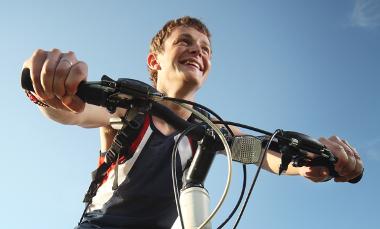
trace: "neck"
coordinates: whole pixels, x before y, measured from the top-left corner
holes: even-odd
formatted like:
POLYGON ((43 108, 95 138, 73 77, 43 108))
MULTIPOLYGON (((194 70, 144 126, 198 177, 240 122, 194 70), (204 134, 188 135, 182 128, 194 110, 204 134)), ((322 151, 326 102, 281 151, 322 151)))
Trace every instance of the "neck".
MULTIPOLYGON (((174 98, 182 99, 194 102, 195 100, 195 94, 196 90, 195 89, 191 89, 184 87, 180 87, 180 89, 176 90, 175 90, 171 88, 171 90, 166 90, 163 87, 161 91, 158 87, 159 92, 160 91, 166 94, 166 96, 174 98)), ((170 101, 163 101, 162 103, 174 112, 179 116, 184 119, 188 119, 190 117, 191 113, 191 112, 184 108, 170 101)))
MULTIPOLYGON (((160 91, 166 94, 166 96, 174 98, 182 99, 190 101, 194 101, 194 99, 195 91, 191 92, 190 91, 186 92, 185 90, 179 91, 181 90, 161 90, 158 88, 156 88, 160 91)), ((160 103, 164 105, 174 112, 177 115, 183 119, 186 120, 191 116, 191 112, 188 110, 170 101, 161 101, 160 103)), ((153 117, 153 121, 155 125, 164 135, 168 135, 174 132, 176 130, 168 124, 163 120, 162 120, 157 117, 153 117)))

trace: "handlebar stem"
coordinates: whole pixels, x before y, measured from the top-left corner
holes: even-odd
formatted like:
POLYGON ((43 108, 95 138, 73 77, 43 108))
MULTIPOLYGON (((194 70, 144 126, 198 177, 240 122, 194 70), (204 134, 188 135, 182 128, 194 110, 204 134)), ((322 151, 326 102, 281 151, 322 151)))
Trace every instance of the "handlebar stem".
POLYGON ((210 168, 215 157, 217 148, 216 147, 217 144, 215 144, 216 138, 214 131, 211 129, 207 129, 204 138, 200 141, 198 141, 198 147, 185 178, 185 182, 184 186, 187 187, 192 186, 203 187, 206 177, 210 168))

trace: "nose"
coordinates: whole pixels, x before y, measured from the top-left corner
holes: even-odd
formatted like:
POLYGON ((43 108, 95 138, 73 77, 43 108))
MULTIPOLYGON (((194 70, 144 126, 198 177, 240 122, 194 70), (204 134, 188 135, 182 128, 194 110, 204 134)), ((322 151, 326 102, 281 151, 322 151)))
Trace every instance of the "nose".
POLYGON ((196 43, 195 43, 190 47, 190 53, 198 55, 201 55, 202 51, 201 53, 202 50, 201 45, 196 43))

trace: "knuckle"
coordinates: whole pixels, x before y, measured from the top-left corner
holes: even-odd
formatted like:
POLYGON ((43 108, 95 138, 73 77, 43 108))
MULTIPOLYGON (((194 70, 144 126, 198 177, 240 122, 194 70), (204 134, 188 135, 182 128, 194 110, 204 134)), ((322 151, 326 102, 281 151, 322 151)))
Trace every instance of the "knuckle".
POLYGON ((82 64, 84 62, 79 62, 79 64, 74 65, 71 70, 74 75, 77 76, 86 76, 87 68, 87 67, 82 64))
POLYGON ((61 50, 56 48, 53 48, 51 51, 51 53, 60 54, 61 52, 61 50))
POLYGON ((341 141, 339 137, 335 135, 332 136, 328 139, 335 141, 341 141))
POLYGON ((44 50, 40 49, 36 49, 33 53, 32 56, 34 57, 38 56, 43 55, 46 53, 44 50))
POLYGON ((346 151, 349 156, 352 160, 355 160, 355 156, 354 152, 350 149, 347 149, 346 151))
POLYGON ((73 51, 69 50, 67 53, 68 56, 75 56, 75 53, 73 51))
POLYGON ((47 52, 41 49, 36 49, 38 50, 35 50, 31 57, 27 61, 28 65, 31 65, 32 67, 36 65, 37 63, 37 65, 42 61, 46 59, 47 53, 47 52))
POLYGON ((72 51, 67 51, 69 52, 65 53, 65 57, 70 59, 71 61, 76 60, 76 57, 74 52, 72 51))
POLYGON ((32 62, 33 64, 33 61, 37 60, 41 60, 46 58, 47 54, 47 52, 41 49, 36 49, 38 50, 35 50, 30 59, 32 62))

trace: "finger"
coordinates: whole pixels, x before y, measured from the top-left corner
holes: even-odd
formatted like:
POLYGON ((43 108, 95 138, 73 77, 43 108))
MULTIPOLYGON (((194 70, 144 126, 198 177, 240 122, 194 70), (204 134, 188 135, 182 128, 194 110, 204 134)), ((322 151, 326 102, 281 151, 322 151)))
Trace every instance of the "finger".
POLYGON ((352 151, 354 155, 354 157, 356 161, 355 168, 351 175, 349 176, 350 180, 355 178, 359 176, 363 171, 363 162, 359 154, 355 148, 348 143, 348 141, 344 140, 342 140, 352 151))
POLYGON ((338 144, 342 146, 348 155, 348 156, 352 156, 353 158, 354 154, 351 147, 345 143, 346 141, 342 139, 341 139, 337 136, 331 136, 329 139, 329 140, 338 144))
POLYGON ((306 176, 315 178, 322 177, 329 175, 328 172, 327 168, 321 167, 314 167, 310 168, 310 166, 306 172, 305 170, 305 174, 306 176))
POLYGON ((363 163, 359 154, 356 149, 356 148, 353 147, 348 141, 343 139, 342 142, 348 146, 351 150, 352 154, 353 152, 353 157, 355 160, 355 168, 352 175, 351 179, 356 177, 362 173, 363 167, 363 163))
POLYGON ((360 156, 357 151, 354 147, 350 145, 348 141, 344 139, 342 139, 342 141, 346 146, 350 148, 352 153, 353 153, 353 156, 357 159, 361 159, 360 156))
POLYGON ((355 178, 362 174, 363 172, 363 161, 361 159, 357 159, 355 169, 352 174, 353 175, 349 177, 350 180, 355 178))
POLYGON ((30 64, 29 69, 30 67, 30 72, 31 80, 33 84, 33 88, 36 96, 40 98, 38 99, 44 100, 42 99, 47 99, 47 97, 41 84, 41 70, 47 56, 47 52, 41 49, 37 49, 33 54, 30 60, 30 64))
POLYGON ((72 67, 77 61, 77 60, 74 53, 73 52, 69 52, 67 53, 62 55, 57 66, 54 77, 53 86, 53 92, 58 98, 62 98, 67 92, 66 91, 65 83, 68 76, 72 67))
POLYGON ((56 97, 55 97, 51 99, 49 99, 44 101, 44 103, 48 104, 49 106, 55 109, 68 111, 72 111, 66 107, 62 102, 61 100, 56 97))
POLYGON ((337 136, 333 136, 329 138, 329 140, 343 147, 344 149, 344 151, 347 155, 347 163, 343 164, 341 167, 341 169, 340 174, 343 176, 349 176, 355 169, 356 164, 356 160, 354 156, 354 153, 350 147, 346 144, 337 136))
POLYGON ((55 97, 53 93, 53 82, 56 69, 61 54, 60 50, 56 49, 53 49, 52 51, 47 54, 47 57, 41 71, 41 84, 47 97, 47 99, 51 99, 55 97))
POLYGON ((80 112, 84 110, 85 104, 79 97, 75 95, 79 86, 80 82, 85 81, 87 78, 87 73, 88 71, 87 64, 83 62, 79 61, 74 65, 73 65, 65 82, 66 94, 62 101, 65 106, 71 110, 75 112, 80 112))
POLYGON ((315 182, 319 182, 328 180, 330 177, 329 173, 327 168, 323 167, 301 167, 300 170, 300 174, 306 178, 311 180, 315 182))
POLYGON ((334 167, 336 171, 340 174, 342 170, 346 163, 348 163, 348 156, 345 151, 343 146, 340 145, 328 139, 324 138, 320 138, 319 141, 327 147, 338 159, 338 160, 334 167))
POLYGON ((68 109, 73 112, 78 113, 82 112, 83 111, 85 107, 85 103, 77 96, 76 95, 72 95, 72 96, 67 95, 62 98, 62 104, 68 109))
POLYGON ((66 95, 75 95, 79 86, 80 82, 84 81, 87 79, 88 69, 87 64, 81 61, 79 61, 75 64, 74 64, 70 70, 69 74, 67 77, 65 84, 66 91, 66 95))

